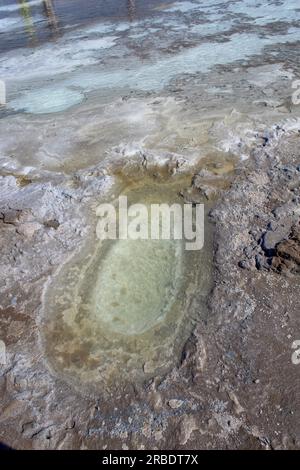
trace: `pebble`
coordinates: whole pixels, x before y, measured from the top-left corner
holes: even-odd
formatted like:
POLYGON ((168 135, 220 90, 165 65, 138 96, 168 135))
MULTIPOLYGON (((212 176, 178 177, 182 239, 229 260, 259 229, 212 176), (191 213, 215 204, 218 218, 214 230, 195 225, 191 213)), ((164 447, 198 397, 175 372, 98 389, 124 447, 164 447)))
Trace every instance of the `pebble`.
POLYGON ((172 409, 176 409, 180 408, 183 404, 183 401, 181 400, 176 399, 173 399, 169 400, 168 404, 172 409))
POLYGON ((238 262, 238 266, 243 269, 246 269, 247 267, 247 262, 246 260, 242 260, 238 262))

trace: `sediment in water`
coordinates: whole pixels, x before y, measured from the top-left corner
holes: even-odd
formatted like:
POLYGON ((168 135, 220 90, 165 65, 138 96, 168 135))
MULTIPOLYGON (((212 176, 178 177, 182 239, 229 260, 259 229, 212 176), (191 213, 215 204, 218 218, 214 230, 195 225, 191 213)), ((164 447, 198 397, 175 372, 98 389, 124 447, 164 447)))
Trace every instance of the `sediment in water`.
MULTIPOLYGON (((48 362, 55 372, 81 390, 88 393, 112 389, 126 383, 133 383, 137 386, 153 376, 164 373, 175 365, 197 318, 205 315, 205 299, 210 288, 211 270, 210 228, 207 223, 205 249, 198 251, 186 251, 184 240, 98 240, 94 233, 89 236, 82 249, 63 265, 49 283, 44 294, 44 309, 42 325, 42 336, 48 362)), ((127 195, 128 204, 142 203, 149 207, 151 203, 184 203, 180 193, 182 182, 170 179, 159 183, 146 178, 143 182, 129 184, 122 194, 127 195)))

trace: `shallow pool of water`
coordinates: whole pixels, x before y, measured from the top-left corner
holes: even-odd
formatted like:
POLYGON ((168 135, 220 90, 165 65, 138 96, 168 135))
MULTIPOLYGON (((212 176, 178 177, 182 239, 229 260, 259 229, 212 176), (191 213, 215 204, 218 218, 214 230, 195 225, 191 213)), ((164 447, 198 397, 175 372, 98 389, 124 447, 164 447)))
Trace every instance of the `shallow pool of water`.
POLYGON ((127 21, 131 22, 152 15, 156 8, 163 4, 173 3, 169 0, 108 0, 91 0, 87 1, 83 0, 4 0, 0 2, 0 52, 10 50, 17 47, 34 46, 48 41, 55 40, 71 29, 86 25, 96 20, 101 21, 111 20, 112 21, 127 21))
MULTIPOLYGON (((193 329, 196 320, 205 315, 205 299, 210 287, 210 238, 208 229, 205 249, 198 251, 185 251, 184 240, 114 240, 98 241, 92 237, 80 251, 56 273, 47 286, 44 297, 44 313, 41 331, 48 361, 55 372, 81 390, 88 393, 108 391, 116 387, 130 383, 137 385, 152 377, 165 372, 176 365, 185 342, 193 329)), ((153 184, 144 186, 136 185, 126 193, 129 204, 139 202, 146 204, 168 202, 183 202, 178 194, 179 186, 175 184, 153 184)))

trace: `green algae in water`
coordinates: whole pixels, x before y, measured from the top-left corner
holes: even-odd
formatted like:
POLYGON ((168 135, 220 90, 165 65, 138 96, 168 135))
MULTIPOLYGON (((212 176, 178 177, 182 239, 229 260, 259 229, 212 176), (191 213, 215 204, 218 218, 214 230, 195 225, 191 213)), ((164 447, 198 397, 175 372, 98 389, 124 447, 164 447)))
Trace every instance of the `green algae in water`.
MULTIPOLYGON (((207 235, 205 248, 199 251, 185 251, 185 240, 105 240, 89 239, 84 247, 65 264, 60 269, 51 280, 44 294, 44 312, 42 324, 42 335, 48 363, 57 374, 84 392, 104 392, 129 383, 140 384, 151 377, 165 373, 176 365, 182 349, 198 318, 204 314, 206 296, 210 287, 210 243, 207 235)), ((134 203, 183 203, 178 195, 179 185, 159 183, 128 190, 128 205, 134 203)))

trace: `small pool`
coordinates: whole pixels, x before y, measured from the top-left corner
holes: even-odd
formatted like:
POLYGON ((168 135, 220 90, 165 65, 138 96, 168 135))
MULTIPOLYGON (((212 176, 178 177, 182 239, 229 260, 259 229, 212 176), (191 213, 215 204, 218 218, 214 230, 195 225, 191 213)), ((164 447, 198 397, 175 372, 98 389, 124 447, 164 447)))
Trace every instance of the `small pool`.
MULTIPOLYGON (((210 238, 208 229, 204 249, 197 251, 185 251, 185 240, 110 240, 100 241, 92 237, 86 243, 50 280, 44 295, 44 312, 42 326, 42 333, 47 360, 55 372, 84 392, 104 392, 129 383, 141 384, 152 377, 166 372, 177 364, 183 346, 199 318, 205 315, 205 300, 211 284, 210 238)), ((183 203, 179 193, 178 183, 155 183, 149 184, 136 184, 127 191, 128 203, 183 203)))

